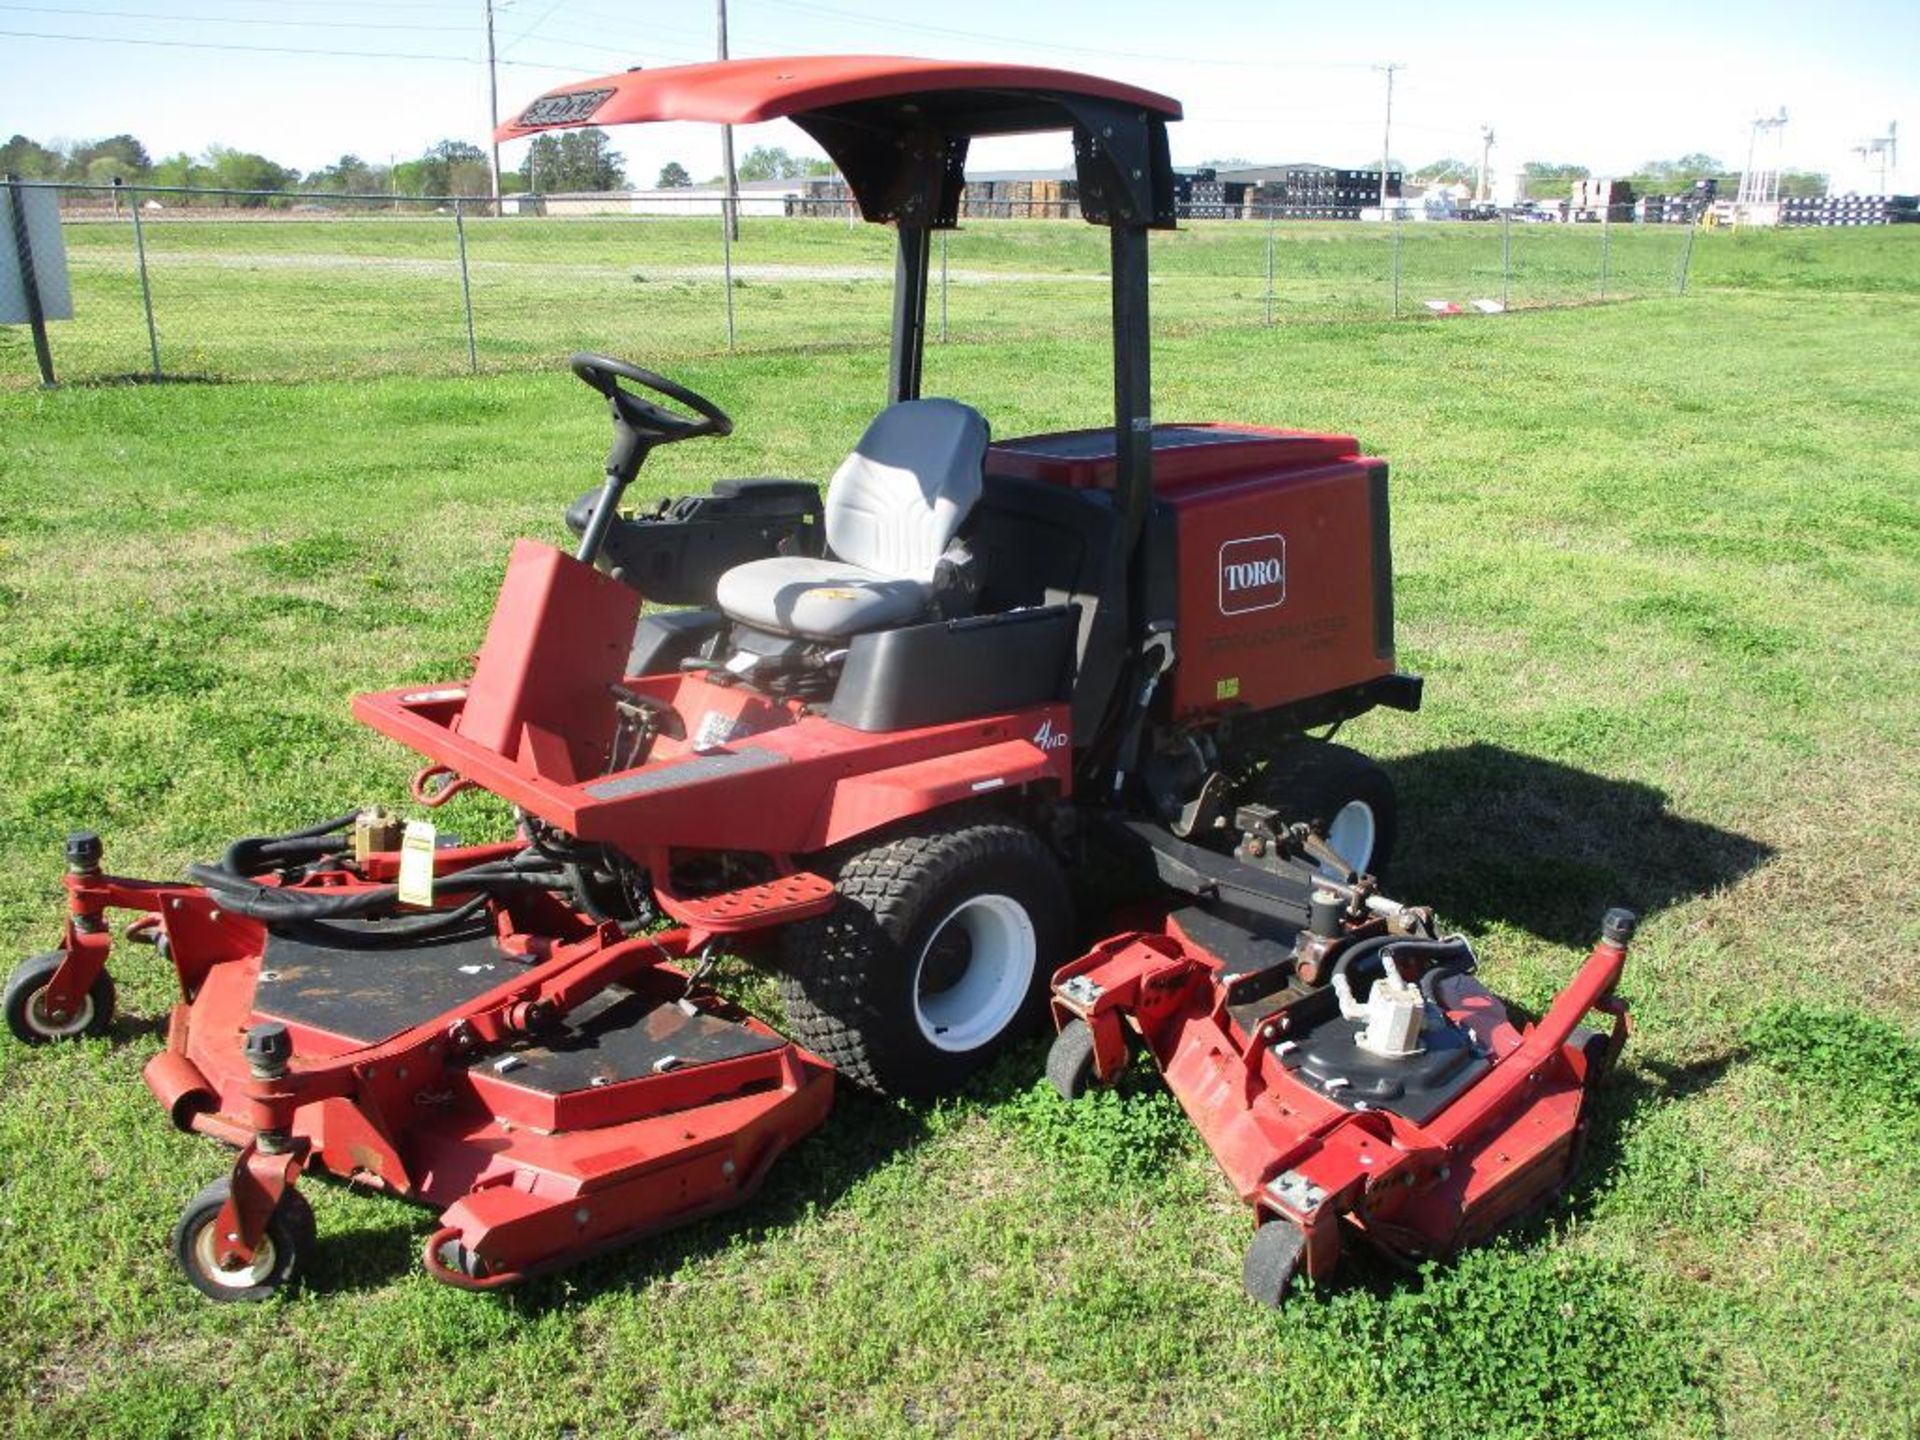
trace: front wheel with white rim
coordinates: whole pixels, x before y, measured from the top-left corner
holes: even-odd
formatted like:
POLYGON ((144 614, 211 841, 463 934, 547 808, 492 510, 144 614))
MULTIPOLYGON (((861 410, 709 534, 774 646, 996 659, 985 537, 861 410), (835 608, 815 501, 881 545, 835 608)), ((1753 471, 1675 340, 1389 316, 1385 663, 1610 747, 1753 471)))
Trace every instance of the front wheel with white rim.
POLYGON ((219 1302, 261 1301, 296 1282, 312 1257, 317 1232, 311 1206, 296 1189, 287 1188, 267 1223, 266 1232, 249 1263, 223 1267, 217 1259, 219 1236, 216 1222, 230 1192, 230 1178, 224 1177, 203 1189, 184 1209, 174 1229, 170 1243, 176 1262, 189 1282, 204 1296, 219 1302))
POLYGON ((92 1037, 106 1033, 115 1012, 115 990, 113 980, 103 968, 76 1007, 70 1011, 51 1006, 45 990, 65 957, 60 951, 31 956, 16 966, 4 986, 4 1010, 7 1027, 15 1038, 30 1045, 92 1037))
POLYGON ((921 1097, 950 1092, 986 1066, 1009 1040, 1034 1028, 1045 1012, 1046 987, 1053 970, 1067 959, 1073 923, 1065 878, 1055 857, 1032 831, 1008 820, 975 817, 928 821, 843 857, 837 869, 838 904, 828 915, 790 928, 782 938, 782 996, 794 1036, 861 1085, 887 1094, 921 1097))
MULTIPOLYGON (((1255 799, 1277 810, 1281 824, 1304 822, 1312 826, 1356 871, 1382 877, 1390 861, 1397 828, 1397 796, 1391 780, 1378 764, 1346 746, 1326 742, 1302 741, 1287 746, 1271 757, 1255 785, 1255 799)), ((1323 864, 1322 871, 1331 874, 1331 868, 1323 864)))

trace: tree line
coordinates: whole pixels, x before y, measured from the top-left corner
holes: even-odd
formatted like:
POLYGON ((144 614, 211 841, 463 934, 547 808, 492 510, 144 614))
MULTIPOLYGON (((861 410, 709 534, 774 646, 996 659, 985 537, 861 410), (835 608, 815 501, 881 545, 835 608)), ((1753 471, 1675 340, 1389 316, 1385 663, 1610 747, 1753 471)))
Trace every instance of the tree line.
MULTIPOLYGON (((125 133, 94 140, 44 143, 17 133, 0 146, 0 172, 37 180, 97 184, 123 183, 182 188, 263 192, 257 195, 229 197, 222 202, 245 207, 290 203, 302 193, 394 194, 434 197, 477 197, 491 194, 491 162, 486 151, 466 141, 446 138, 406 161, 390 157, 386 164, 350 152, 313 171, 303 172, 256 153, 216 144, 196 155, 184 151, 156 158, 138 137, 125 133)), ((620 190, 630 185, 624 157, 613 149, 606 131, 590 127, 536 136, 519 168, 501 175, 502 192, 536 191, 555 193, 620 190)), ((743 157, 736 168, 741 181, 833 173, 829 162, 794 156, 781 147, 757 146, 743 157)), ((653 183, 662 189, 694 184, 685 166, 670 160, 653 183)))
MULTIPOLYGON (((88 141, 44 144, 17 133, 0 148, 0 172, 41 180, 105 184, 117 178, 130 184, 268 192, 260 197, 236 197, 232 204, 276 204, 270 196, 325 192, 476 198, 491 193, 489 154, 469 142, 446 138, 416 157, 383 164, 347 153, 307 174, 252 152, 215 144, 197 156, 182 151, 156 160, 137 137, 126 133, 88 141)), ((518 170, 502 175, 503 192, 565 193, 619 190, 630 185, 624 156, 613 150, 606 131, 592 127, 536 136, 518 170)), ((1681 194, 1702 179, 1715 178, 1725 194, 1736 188, 1740 174, 1709 154, 1692 153, 1673 160, 1653 160, 1618 178, 1629 182, 1638 194, 1681 194)), ((755 146, 736 165, 741 181, 831 175, 834 169, 827 161, 795 156, 778 146, 755 146)), ((1565 199, 1574 182, 1592 177, 1593 171, 1575 163, 1527 161, 1520 171, 1526 199, 1565 199)), ((1448 156, 1410 171, 1410 178, 1421 183, 1476 183, 1476 164, 1448 156)), ((1787 171, 1780 178, 1782 196, 1824 195, 1828 177, 1818 172, 1787 171)), ((685 166, 669 160, 653 182, 656 188, 684 188, 695 183, 685 166)), ((1222 168, 1246 162, 1215 161, 1222 168)))

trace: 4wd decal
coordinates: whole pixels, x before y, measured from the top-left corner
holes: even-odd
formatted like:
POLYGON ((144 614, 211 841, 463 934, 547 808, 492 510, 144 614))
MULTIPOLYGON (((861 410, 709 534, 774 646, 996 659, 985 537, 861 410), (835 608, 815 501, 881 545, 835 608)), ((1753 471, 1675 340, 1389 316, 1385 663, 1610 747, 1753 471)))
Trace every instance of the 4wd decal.
POLYGON ((515 122, 518 126, 527 127, 570 124, 587 119, 615 92, 612 88, 597 89, 546 95, 532 102, 515 122))
POLYGON ((1284 537, 1277 533, 1229 540, 1221 546, 1219 564, 1219 609, 1224 616, 1275 608, 1283 604, 1286 596, 1286 554, 1284 537))
POLYGON ((1070 736, 1063 730, 1055 730, 1051 717, 1043 722, 1032 738, 1032 743, 1044 751, 1067 749, 1071 745, 1070 736))

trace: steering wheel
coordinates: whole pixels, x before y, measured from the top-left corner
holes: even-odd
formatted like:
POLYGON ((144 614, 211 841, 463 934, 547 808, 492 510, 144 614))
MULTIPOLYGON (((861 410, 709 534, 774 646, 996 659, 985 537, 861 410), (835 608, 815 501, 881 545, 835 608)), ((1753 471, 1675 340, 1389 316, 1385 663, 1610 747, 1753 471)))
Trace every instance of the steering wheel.
POLYGON ((709 434, 724 437, 732 433, 732 420, 713 402, 660 375, 631 363, 601 354, 581 352, 569 358, 573 374, 607 399, 616 421, 629 427, 651 444, 670 443, 709 434), (624 379, 695 413, 697 419, 662 408, 622 387, 624 379))

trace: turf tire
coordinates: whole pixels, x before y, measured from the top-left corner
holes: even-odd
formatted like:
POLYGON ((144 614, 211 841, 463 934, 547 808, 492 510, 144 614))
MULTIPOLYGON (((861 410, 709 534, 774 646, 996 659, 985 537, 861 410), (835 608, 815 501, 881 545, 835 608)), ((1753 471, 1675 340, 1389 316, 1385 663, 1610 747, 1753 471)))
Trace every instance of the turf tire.
POLYGON ((928 820, 844 855, 832 869, 841 898, 827 915, 788 928, 782 938, 781 996, 793 1035, 857 1084, 886 1095, 921 1098, 950 1093, 989 1064, 1008 1042, 1035 1029, 1045 1015, 1048 981, 1067 956, 1073 933, 1072 908, 1064 873, 1055 857, 1032 831, 1008 820, 977 817, 928 820), (941 1048, 923 1034, 917 1016, 915 989, 922 956, 945 920, 966 900, 990 894, 1015 901, 1033 928, 1034 958, 1017 1007, 995 1033, 965 1051, 941 1048))
POLYGON ((1361 870, 1382 878, 1389 867, 1397 831, 1397 797, 1392 781, 1377 763, 1348 747, 1332 743, 1307 741, 1286 746, 1275 754, 1253 784, 1253 799, 1278 811, 1281 823, 1308 823, 1325 836, 1344 807, 1356 801, 1364 804, 1373 812, 1374 838, 1369 858, 1346 857, 1361 870))

